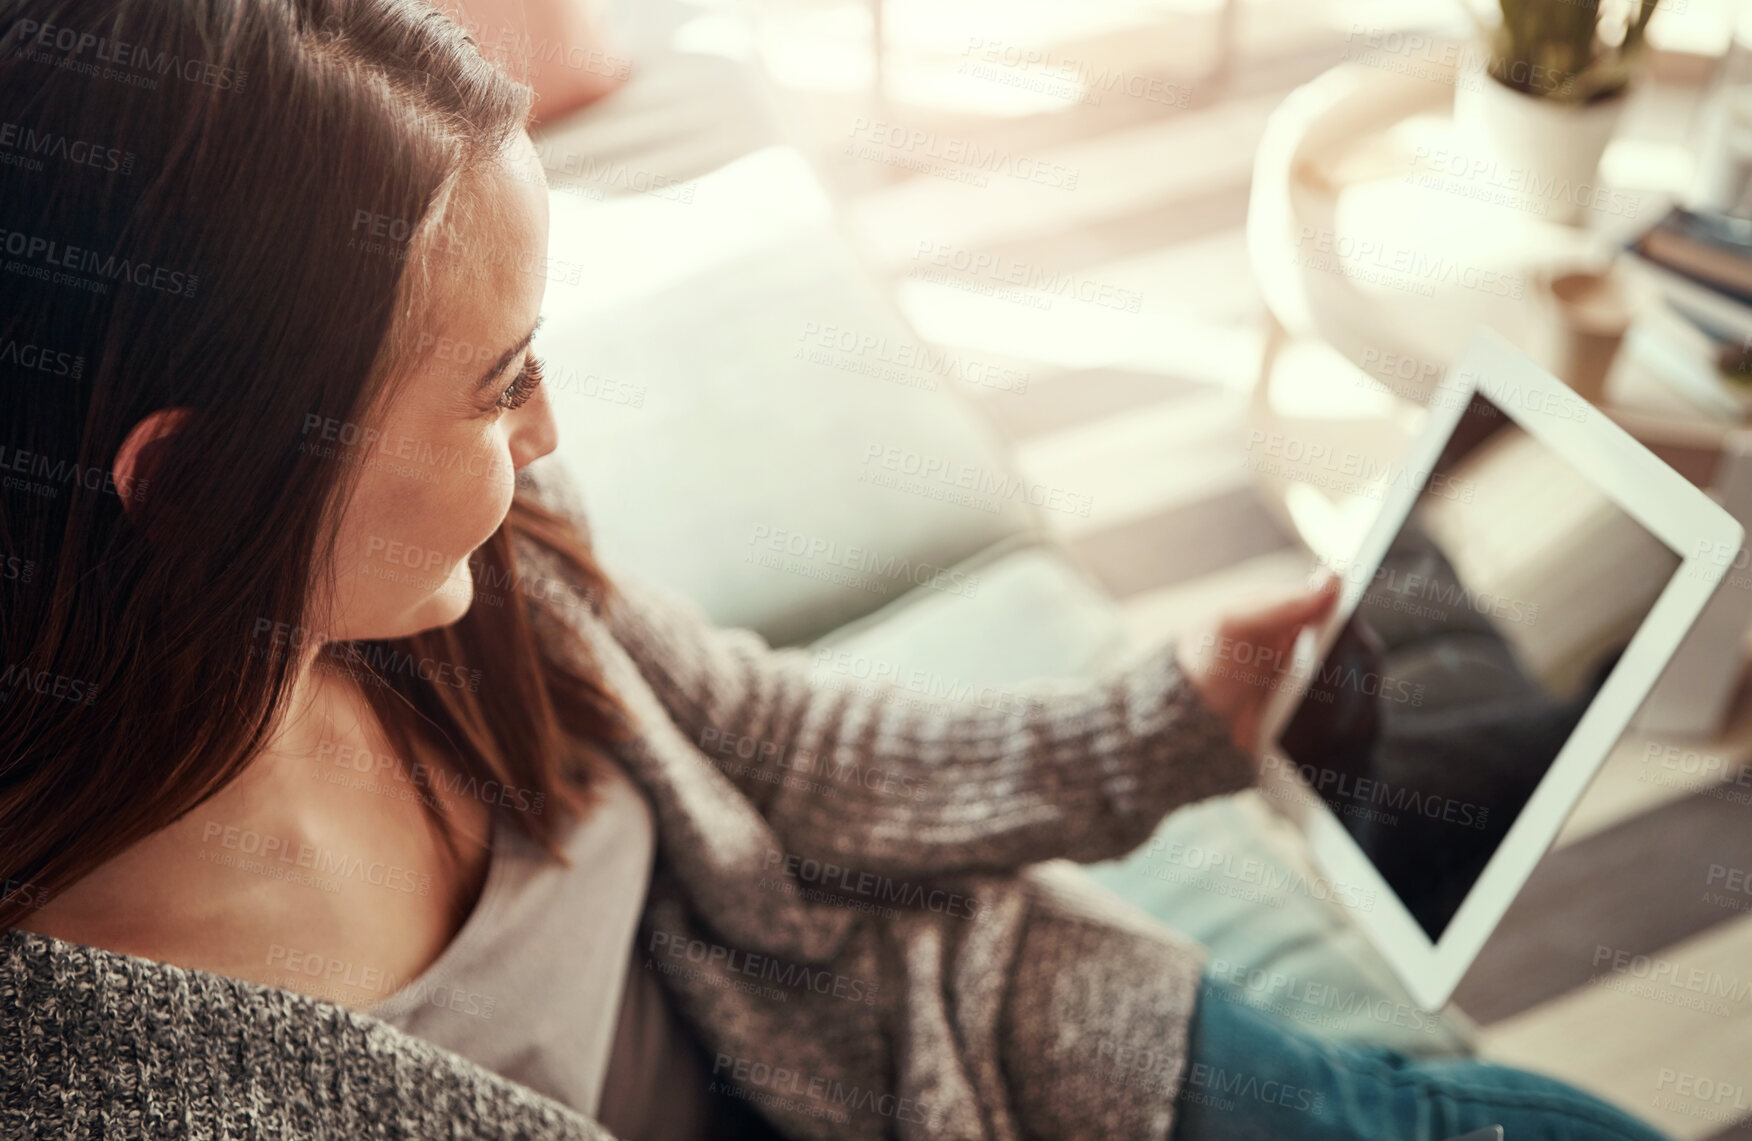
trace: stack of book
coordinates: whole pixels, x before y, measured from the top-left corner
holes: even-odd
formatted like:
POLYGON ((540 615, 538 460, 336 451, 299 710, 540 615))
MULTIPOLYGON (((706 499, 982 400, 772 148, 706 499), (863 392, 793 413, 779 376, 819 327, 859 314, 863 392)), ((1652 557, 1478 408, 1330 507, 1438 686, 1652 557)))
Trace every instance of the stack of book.
POLYGON ((1660 302, 1641 307, 1627 335, 1624 350, 1705 412, 1724 418, 1752 418, 1752 220, 1674 207, 1661 221, 1625 246, 1623 261, 1652 287, 1660 302))

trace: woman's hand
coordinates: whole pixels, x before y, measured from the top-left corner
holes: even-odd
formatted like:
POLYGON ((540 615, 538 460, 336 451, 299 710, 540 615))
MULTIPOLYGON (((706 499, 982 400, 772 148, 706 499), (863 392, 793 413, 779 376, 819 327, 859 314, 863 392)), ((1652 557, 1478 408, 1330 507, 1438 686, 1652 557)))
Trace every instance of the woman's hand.
POLYGON ((1303 627, 1324 618, 1338 598, 1339 579, 1329 571, 1322 571, 1320 580, 1313 587, 1276 602, 1229 613, 1214 623, 1183 635, 1177 643, 1177 657, 1184 672, 1207 706, 1227 720, 1235 746, 1251 755, 1255 753, 1264 709, 1289 669, 1295 642, 1303 627))

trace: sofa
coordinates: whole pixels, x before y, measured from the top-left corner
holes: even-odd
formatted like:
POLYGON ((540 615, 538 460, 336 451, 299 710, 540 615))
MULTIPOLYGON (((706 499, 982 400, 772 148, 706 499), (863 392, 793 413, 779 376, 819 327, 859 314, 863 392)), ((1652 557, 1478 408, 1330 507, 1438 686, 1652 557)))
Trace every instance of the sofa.
MULTIPOLYGON (((720 625, 750 627, 773 644, 832 649, 835 666, 950 699, 985 700, 1034 679, 1092 677, 1131 654, 1115 602, 1048 537, 1034 490, 1017 476, 1003 445, 959 389, 966 379, 916 333, 858 258, 754 51, 748 16, 731 4, 619 0, 606 13, 632 68, 623 88, 537 133, 551 195, 549 283, 537 342, 562 439, 554 456, 583 495, 598 554, 610 575, 639 575, 696 599, 720 625)), ((1196 804, 1169 817, 1150 841, 1127 857, 1081 870, 1090 892, 1109 892, 1210 946, 1212 970, 1242 985, 1248 1001, 1338 1038, 1430 1055, 1469 1052, 1475 1028, 1457 1011, 1421 1013, 1345 915, 1349 900, 1313 872, 1296 832, 1252 792, 1196 804)))

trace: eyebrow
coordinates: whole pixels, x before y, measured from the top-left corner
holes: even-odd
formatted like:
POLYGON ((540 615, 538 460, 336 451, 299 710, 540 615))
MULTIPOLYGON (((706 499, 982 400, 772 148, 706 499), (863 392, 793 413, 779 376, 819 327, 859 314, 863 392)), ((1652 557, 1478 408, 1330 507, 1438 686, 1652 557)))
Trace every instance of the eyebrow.
POLYGON ((528 332, 519 341, 504 352, 476 382, 476 392, 488 386, 497 376, 501 374, 517 355, 527 350, 544 319, 539 317, 528 332))

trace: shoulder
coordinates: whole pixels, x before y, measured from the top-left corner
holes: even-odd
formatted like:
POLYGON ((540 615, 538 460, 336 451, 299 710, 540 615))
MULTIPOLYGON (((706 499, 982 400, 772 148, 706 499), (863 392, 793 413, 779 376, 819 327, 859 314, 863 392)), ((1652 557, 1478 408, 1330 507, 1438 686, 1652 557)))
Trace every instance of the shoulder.
POLYGON ((117 1116, 139 1124, 141 1139, 267 1137, 294 1139, 361 1136, 478 1138, 518 1136, 588 1141, 608 1136, 588 1118, 376 1019, 295 993, 11 929, 0 936, 0 1019, 25 1046, 0 1056, 0 1135, 86 1135, 117 1116))

